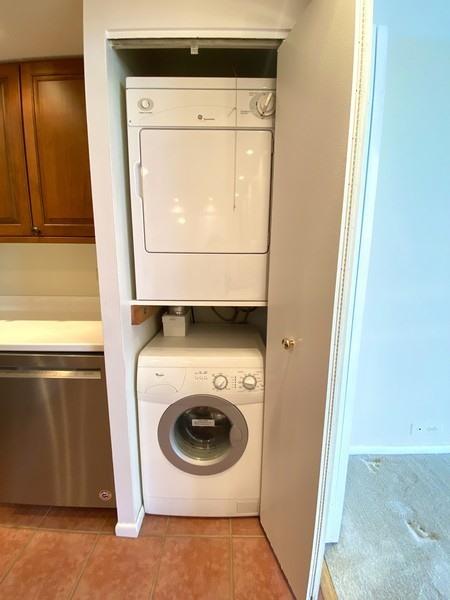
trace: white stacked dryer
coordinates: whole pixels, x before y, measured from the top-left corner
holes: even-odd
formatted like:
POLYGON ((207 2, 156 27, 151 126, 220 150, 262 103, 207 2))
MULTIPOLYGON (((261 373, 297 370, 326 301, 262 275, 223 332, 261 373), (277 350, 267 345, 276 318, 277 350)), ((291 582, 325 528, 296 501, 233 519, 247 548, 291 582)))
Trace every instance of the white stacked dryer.
POLYGON ((133 234, 136 286, 136 298, 155 304, 265 304, 267 297, 266 281, 269 244, 269 232, 274 113, 275 109, 275 79, 221 78, 132 78, 127 78, 127 110, 133 234))

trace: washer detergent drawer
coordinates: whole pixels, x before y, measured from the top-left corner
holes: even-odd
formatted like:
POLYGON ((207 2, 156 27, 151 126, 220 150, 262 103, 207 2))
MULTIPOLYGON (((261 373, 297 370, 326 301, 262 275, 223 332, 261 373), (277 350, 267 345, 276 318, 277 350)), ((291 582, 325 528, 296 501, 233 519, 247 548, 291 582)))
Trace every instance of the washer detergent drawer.
POLYGON ((103 355, 75 354, 0 354, 0 502, 40 504, 62 506, 115 506, 112 462, 103 355))
POLYGON ((198 129, 194 130, 142 129, 140 133, 142 189, 145 243, 146 251, 152 253, 223 253, 262 254, 268 252, 272 132, 265 130, 236 130, 198 129))
POLYGON ((149 401, 163 403, 168 403, 173 398, 173 394, 179 392, 183 386, 186 378, 186 368, 160 368, 148 367, 144 365, 139 365, 137 373, 137 383, 136 383, 138 398, 144 401, 149 401))

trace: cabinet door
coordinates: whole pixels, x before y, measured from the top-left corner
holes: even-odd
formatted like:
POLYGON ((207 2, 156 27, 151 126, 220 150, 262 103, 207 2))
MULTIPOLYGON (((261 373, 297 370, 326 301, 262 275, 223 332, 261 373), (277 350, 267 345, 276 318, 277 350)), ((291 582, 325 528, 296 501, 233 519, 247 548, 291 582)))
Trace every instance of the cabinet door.
POLYGON ((43 236, 93 237, 94 233, 90 181, 84 85, 83 59, 62 59, 64 60, 28 62, 21 65, 22 100, 33 222, 43 236))
POLYGON ((0 64, 0 236, 14 236, 31 234, 31 218, 22 123, 20 92, 20 75, 19 66, 15 64, 0 64))

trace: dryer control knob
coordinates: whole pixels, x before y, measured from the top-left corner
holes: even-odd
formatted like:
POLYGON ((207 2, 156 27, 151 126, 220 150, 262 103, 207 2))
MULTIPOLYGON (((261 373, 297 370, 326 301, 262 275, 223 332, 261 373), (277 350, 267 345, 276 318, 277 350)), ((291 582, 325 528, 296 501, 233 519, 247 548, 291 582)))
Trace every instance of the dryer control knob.
POLYGON ((223 375, 217 375, 214 379, 213 383, 215 388, 219 390, 222 390, 226 388, 228 384, 228 382, 227 378, 223 375))
POLYGON ((153 107, 153 101, 149 98, 140 98, 138 102, 138 109, 141 111, 150 111, 153 107))
POLYGON ((251 375, 246 375, 243 379, 242 383, 244 388, 248 390, 254 390, 257 384, 257 380, 255 376, 251 375))
POLYGON ((263 118, 267 118, 273 116, 275 112, 275 92, 262 92, 258 97, 256 101, 256 110, 259 116, 263 118))

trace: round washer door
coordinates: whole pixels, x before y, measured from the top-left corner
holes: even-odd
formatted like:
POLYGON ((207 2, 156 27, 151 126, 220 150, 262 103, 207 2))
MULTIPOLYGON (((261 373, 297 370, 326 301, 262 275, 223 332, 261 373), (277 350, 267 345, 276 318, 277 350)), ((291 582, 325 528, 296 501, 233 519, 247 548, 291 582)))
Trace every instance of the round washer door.
POLYGON ((165 456, 174 466, 187 473, 198 475, 210 475, 222 472, 229 468, 237 462, 245 451, 248 439, 248 428, 244 417, 237 407, 231 403, 219 397, 211 395, 192 395, 183 398, 168 407, 162 416, 158 428, 158 439, 161 450, 165 456))

